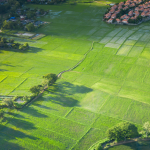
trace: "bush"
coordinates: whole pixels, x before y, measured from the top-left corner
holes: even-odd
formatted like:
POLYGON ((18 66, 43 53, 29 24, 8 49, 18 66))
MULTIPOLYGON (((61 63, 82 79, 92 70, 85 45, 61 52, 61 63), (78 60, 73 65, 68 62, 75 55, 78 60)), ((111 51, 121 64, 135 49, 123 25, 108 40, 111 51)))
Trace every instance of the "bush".
POLYGON ((3 101, 3 102, 7 107, 12 108, 13 106, 13 100, 11 99, 5 98, 3 101))
POLYGON ((14 107, 17 108, 21 108, 24 103, 22 103, 14 102, 14 107))
POLYGON ((131 138, 135 137, 139 135, 137 129, 137 127, 135 125, 128 122, 123 122, 121 123, 120 123, 113 127, 109 129, 108 129, 106 133, 108 138, 111 140, 118 140, 116 141, 126 140, 126 138, 131 138))
POLYGON ((33 23, 29 23, 29 24, 25 26, 27 30, 28 31, 32 31, 36 28, 35 27, 33 23))
POLYGON ((45 85, 46 83, 48 87, 49 86, 55 83, 57 79, 57 75, 52 73, 48 74, 42 77, 45 79, 45 85))
POLYGON ((36 85, 38 86, 34 86, 30 88, 30 92, 35 96, 37 96, 39 94, 43 87, 42 85, 36 85))
POLYGON ((29 101, 31 99, 30 96, 24 96, 23 99, 23 101, 29 101))

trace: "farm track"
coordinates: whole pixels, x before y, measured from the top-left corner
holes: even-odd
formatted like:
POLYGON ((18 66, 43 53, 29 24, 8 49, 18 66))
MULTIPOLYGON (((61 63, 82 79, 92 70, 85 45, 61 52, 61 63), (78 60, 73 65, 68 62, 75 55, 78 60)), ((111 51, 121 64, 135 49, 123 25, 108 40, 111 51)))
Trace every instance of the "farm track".
POLYGON ((93 40, 91 48, 85 53, 83 58, 74 66, 67 70, 65 70, 61 72, 57 75, 58 78, 61 77, 62 74, 66 72, 72 71, 73 70, 77 67, 85 60, 88 53, 93 49, 94 42, 93 40))

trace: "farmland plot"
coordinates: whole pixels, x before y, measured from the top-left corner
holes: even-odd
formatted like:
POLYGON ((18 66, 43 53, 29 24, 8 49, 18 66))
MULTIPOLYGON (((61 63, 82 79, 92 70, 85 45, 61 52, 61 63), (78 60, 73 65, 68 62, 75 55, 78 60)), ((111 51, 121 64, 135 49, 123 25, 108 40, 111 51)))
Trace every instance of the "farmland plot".
POLYGON ((46 150, 50 149, 57 150, 87 150, 93 144, 98 141, 106 138, 106 130, 120 122, 127 121, 135 123, 140 129, 144 122, 149 121, 150 116, 149 112, 150 96, 149 92, 150 84, 150 57, 149 46, 150 48, 149 27, 150 23, 148 22, 139 26, 113 26, 102 21, 103 15, 107 8, 106 2, 100 3, 88 3, 73 5, 64 4, 60 5, 26 5, 31 8, 42 8, 46 10, 51 10, 49 14, 37 19, 50 22, 50 24, 41 27, 34 33, 47 35, 39 40, 34 40, 19 38, 14 39, 22 43, 28 42, 31 47, 27 52, 12 51, 6 50, 0 50, 0 95, 30 95, 29 88, 35 85, 41 84, 42 80, 42 76, 48 73, 57 73, 70 68, 77 64, 81 59, 85 58, 81 64, 71 71, 63 74, 57 82, 58 89, 55 93, 45 92, 43 96, 38 99, 31 105, 18 112, 13 112, 16 114, 14 118, 10 119, 9 123, 0 130, 0 143, 2 148, 13 149, 41 149, 46 150))

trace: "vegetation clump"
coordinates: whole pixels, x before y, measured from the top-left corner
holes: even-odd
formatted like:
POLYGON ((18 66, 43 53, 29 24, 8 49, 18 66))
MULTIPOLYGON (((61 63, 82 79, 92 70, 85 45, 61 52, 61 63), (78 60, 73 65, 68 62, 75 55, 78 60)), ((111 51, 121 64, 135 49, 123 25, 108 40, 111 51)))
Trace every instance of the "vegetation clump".
POLYGON ((27 43, 22 44, 18 43, 14 43, 14 39, 9 39, 8 41, 8 39, 4 37, 0 37, 0 48, 7 48, 12 49, 10 48, 15 49, 24 50, 28 48, 29 48, 29 44, 27 43))
POLYGON ((113 140, 120 141, 124 140, 124 142, 127 138, 131 138, 136 137, 139 135, 137 129, 137 127, 135 125, 128 122, 123 122, 121 123, 120 123, 113 127, 107 130, 106 134, 107 134, 108 139, 113 140))

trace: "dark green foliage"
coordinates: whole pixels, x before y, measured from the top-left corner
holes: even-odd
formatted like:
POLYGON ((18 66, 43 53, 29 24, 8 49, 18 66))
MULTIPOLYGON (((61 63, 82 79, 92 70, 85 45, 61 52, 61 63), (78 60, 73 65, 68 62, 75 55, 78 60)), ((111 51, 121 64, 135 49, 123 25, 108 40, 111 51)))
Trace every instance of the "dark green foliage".
POLYGON ((29 31, 33 31, 35 28, 33 23, 29 23, 29 24, 25 26, 28 32, 29 31))
POLYGON ((49 86, 55 83, 57 79, 57 75, 52 73, 48 74, 42 77, 47 80, 44 81, 46 82, 45 83, 49 86))
POLYGON ((128 122, 124 122, 120 123, 113 127, 109 129, 108 129, 106 133, 108 138, 111 140, 121 141, 122 140, 126 140, 126 138, 132 138, 138 136, 138 134, 137 127, 135 125, 128 122))
POLYGON ((3 102, 7 107, 12 108, 13 107, 13 103, 12 99, 7 99, 7 98, 3 100, 3 102))
MULTIPOLYGON (((16 22, 10 21, 5 20, 3 23, 2 27, 2 31, 4 29, 23 29, 23 27, 20 21, 14 21, 16 22)), ((12 14, 11 16, 13 16, 12 14)))
POLYGON ((0 118, 3 118, 4 117, 4 113, 3 109, 0 109, 0 118))
POLYGON ((9 41, 10 43, 14 43, 14 39, 10 39, 9 41))
POLYGON ((34 86, 30 88, 30 92, 34 95, 37 96, 40 92, 42 88, 42 85, 36 85, 38 86, 34 86))

